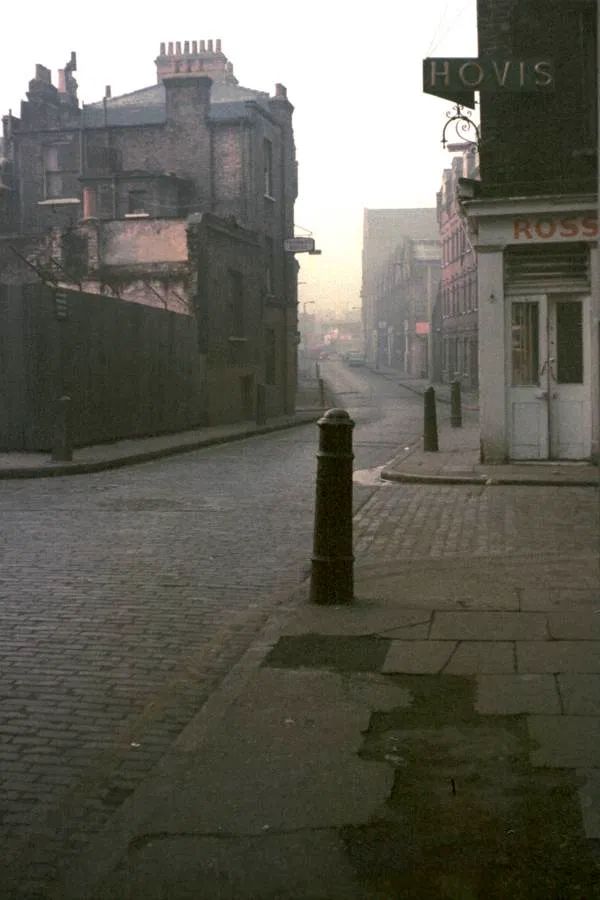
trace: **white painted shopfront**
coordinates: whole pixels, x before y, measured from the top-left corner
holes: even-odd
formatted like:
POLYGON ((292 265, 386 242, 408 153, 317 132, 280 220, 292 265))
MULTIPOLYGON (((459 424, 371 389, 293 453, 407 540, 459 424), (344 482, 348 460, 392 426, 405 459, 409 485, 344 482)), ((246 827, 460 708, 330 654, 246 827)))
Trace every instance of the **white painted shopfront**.
POLYGON ((488 463, 508 460, 580 460, 597 457, 599 445, 599 326, 596 197, 563 197, 467 201, 465 205, 478 257, 480 411, 482 458, 488 463))

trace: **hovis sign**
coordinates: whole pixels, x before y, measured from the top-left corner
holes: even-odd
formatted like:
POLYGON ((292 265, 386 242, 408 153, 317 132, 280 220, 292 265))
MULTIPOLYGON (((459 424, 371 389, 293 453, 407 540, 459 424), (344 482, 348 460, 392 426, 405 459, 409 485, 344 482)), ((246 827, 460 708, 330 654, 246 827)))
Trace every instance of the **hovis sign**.
POLYGON ((423 61, 423 91, 428 93, 472 107, 471 103, 464 102, 465 97, 472 97, 474 91, 491 92, 532 92, 553 90, 555 82, 553 62, 547 59, 527 59, 428 58, 423 61))

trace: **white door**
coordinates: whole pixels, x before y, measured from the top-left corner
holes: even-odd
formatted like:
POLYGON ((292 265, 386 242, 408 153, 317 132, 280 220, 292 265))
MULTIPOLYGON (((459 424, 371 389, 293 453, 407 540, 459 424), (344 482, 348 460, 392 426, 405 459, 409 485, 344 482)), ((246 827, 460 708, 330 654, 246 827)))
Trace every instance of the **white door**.
POLYGON ((589 366, 590 345, 588 324, 589 298, 578 295, 540 295, 512 298, 509 311, 511 342, 510 354, 509 423, 511 458, 516 460, 555 459, 586 459, 591 453, 591 414, 589 366))
POLYGON ((589 314, 589 298, 576 295, 553 295, 548 298, 548 348, 546 364, 550 435, 550 459, 583 459, 589 457, 591 452, 591 411, 589 370, 590 332, 587 322, 589 314))
POLYGON ((545 294, 511 298, 509 309, 510 359, 509 363, 510 371, 508 411, 509 415, 510 459, 521 460, 547 459, 549 454, 549 423, 547 393, 542 384, 540 373, 545 357, 545 348, 547 328, 547 310, 545 294))

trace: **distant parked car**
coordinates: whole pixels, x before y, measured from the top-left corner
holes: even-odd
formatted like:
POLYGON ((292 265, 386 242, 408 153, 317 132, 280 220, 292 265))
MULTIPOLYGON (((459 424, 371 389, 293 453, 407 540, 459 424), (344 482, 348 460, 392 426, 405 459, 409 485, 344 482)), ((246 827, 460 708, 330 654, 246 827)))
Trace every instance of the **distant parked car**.
POLYGON ((345 354, 346 361, 349 366, 364 366, 366 361, 365 356, 362 352, 358 351, 348 351, 346 355, 345 354))

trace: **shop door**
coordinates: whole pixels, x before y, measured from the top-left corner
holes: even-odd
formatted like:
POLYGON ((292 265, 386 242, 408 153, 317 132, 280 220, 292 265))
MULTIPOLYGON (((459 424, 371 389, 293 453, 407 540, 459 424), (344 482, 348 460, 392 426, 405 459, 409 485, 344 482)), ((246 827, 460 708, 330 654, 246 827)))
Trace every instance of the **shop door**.
POLYGON ((583 328, 588 306, 587 298, 558 295, 548 298, 548 352, 542 366, 547 379, 544 386, 548 396, 550 439, 550 459, 583 459, 590 456, 591 449, 590 442, 591 434, 589 384, 589 350, 588 343, 589 329, 583 328))
POLYGON ((588 297, 562 295, 538 296, 513 298, 511 304, 511 378, 509 407, 511 459, 583 459, 589 457, 591 434, 589 386, 589 350, 588 329, 584 328, 589 306, 588 297))
POLYGON ((540 372, 545 353, 545 336, 547 332, 547 316, 546 297, 541 295, 515 298, 511 301, 509 310, 510 350, 509 423, 510 459, 523 460, 547 459, 549 455, 548 405, 546 392, 542 389, 540 372))

